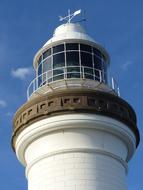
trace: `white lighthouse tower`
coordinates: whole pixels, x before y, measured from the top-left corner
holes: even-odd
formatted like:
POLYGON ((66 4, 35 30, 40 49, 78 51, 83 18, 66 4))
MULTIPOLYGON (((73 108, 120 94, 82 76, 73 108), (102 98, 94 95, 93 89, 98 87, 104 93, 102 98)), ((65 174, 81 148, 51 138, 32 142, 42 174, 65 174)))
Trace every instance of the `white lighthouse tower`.
POLYGON ((109 85, 108 69, 109 65, 109 56, 105 49, 88 35, 81 25, 71 22, 72 18, 80 13, 80 9, 64 18, 59 18, 63 20, 67 19, 67 23, 63 24, 56 28, 53 35, 37 53, 34 59, 34 68, 36 73, 36 77, 30 84, 27 91, 28 100, 16 113, 14 119, 14 124, 12 141, 12 145, 18 159, 26 168, 26 175, 28 182, 28 190, 123 190, 127 190, 126 177, 128 170, 128 162, 132 157, 139 143, 139 132, 136 125, 136 116, 134 111, 130 105, 120 97, 116 83, 112 80, 112 86, 109 85))

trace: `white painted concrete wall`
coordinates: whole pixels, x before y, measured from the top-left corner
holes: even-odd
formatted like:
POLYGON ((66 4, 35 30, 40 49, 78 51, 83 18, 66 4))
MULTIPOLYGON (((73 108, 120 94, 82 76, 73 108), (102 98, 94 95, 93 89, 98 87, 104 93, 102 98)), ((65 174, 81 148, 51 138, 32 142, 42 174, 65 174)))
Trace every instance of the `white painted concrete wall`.
POLYGON ((121 163, 112 157, 96 153, 92 153, 73 152, 69 153, 63 153, 44 158, 40 160, 32 166, 28 172, 28 190, 54 190, 52 189, 60 190, 58 189, 67 190, 106 190, 126 190, 126 178, 125 169, 121 163))
POLYGON ((127 164, 126 160, 130 160, 135 150, 135 137, 131 130, 124 124, 108 117, 105 117, 92 114, 69 114, 67 115, 55 116, 35 123, 23 131, 19 136, 16 143, 16 151, 18 159, 26 166, 26 174, 28 181, 28 190, 56 190, 61 188, 63 190, 113 190, 127 190, 126 180, 127 164))

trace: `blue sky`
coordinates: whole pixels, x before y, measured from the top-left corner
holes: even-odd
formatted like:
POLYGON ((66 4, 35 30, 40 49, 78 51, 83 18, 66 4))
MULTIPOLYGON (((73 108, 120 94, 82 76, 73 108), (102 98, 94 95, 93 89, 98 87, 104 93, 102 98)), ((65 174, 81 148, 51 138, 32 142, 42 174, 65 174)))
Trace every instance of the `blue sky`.
MULTIPOLYGON (((59 0, 26 0, 22 1, 18 0, 0 0, 0 84, 0 156, 1 167, 0 171, 1 181, 0 189, 10 190, 11 189, 27 189, 27 183, 25 178, 24 169, 17 160, 16 157, 11 148, 12 120, 14 112, 26 101, 26 91, 28 86, 34 75, 32 67, 33 57, 38 50, 51 36, 54 30, 60 23, 58 19, 58 15, 65 15, 69 8, 73 11, 81 9, 85 12, 85 16, 87 21, 83 24, 90 35, 97 41, 103 45, 110 54, 111 60, 110 71, 117 81, 120 87, 121 96, 133 106, 137 114, 138 121, 138 125, 142 138, 143 130, 143 121, 142 117, 143 113, 143 90, 142 86, 143 78, 143 13, 143 0, 126 0, 59 0)), ((137 150, 135 155, 129 164, 128 183, 129 190, 133 190, 142 189, 142 173, 143 169, 142 158, 143 153, 142 151, 143 145, 142 140, 137 150)))

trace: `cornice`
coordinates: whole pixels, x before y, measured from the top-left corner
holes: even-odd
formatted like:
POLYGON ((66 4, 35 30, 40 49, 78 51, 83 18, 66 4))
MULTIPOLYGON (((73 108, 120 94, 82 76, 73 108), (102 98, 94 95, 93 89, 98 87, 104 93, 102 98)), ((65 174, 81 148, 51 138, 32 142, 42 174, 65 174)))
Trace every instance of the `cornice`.
POLYGON ((38 121, 52 116, 57 115, 76 113, 90 113, 97 114, 110 117, 122 122, 128 126, 132 130, 135 135, 136 139, 136 146, 138 146, 140 139, 139 133, 138 129, 136 125, 136 116, 134 111, 130 105, 125 101, 119 97, 108 93, 98 91, 86 90, 73 90, 71 91, 65 91, 49 95, 45 95, 34 99, 27 102, 17 111, 14 117, 14 122, 12 142, 12 146, 15 150, 15 142, 17 138, 21 131, 28 127, 33 123, 38 121))

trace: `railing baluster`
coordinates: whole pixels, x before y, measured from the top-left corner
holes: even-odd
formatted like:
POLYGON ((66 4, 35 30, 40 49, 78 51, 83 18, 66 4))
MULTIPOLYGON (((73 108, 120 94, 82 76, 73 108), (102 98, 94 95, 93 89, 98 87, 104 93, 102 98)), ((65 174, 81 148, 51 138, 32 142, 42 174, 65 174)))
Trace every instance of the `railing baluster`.
POLYGON ((99 76, 100 84, 102 81, 102 74, 100 69, 99 71, 99 76))
POLYGON ((117 90, 118 91, 118 95, 120 98, 120 91, 119 86, 117 90))
POLYGON ((83 79, 85 79, 85 70, 83 66, 82 67, 83 79))
POLYGON ((112 79, 112 89, 115 90, 115 86, 113 76, 112 79))
POLYGON ((33 92, 35 92, 35 80, 32 82, 33 86, 32 84, 33 88, 33 92))
POLYGON ((29 94, 29 88, 28 86, 27 93, 27 99, 29 100, 30 95, 29 94))
POLYGON ((67 79, 67 72, 66 69, 67 71, 66 67, 63 67, 64 73, 64 79, 67 79))

